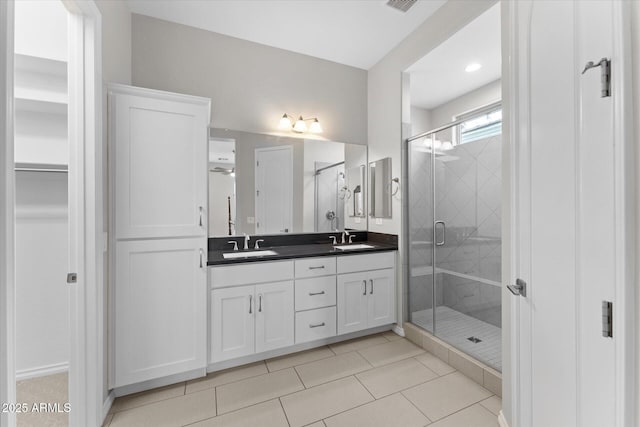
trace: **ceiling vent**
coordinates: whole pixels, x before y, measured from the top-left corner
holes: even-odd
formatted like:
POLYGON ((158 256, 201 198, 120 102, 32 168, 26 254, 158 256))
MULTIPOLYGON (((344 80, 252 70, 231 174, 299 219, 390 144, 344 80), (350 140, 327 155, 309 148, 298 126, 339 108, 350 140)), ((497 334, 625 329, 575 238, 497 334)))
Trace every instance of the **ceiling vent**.
POLYGON ((418 0, 388 0, 387 5, 395 9, 399 10, 403 12, 407 12, 416 2, 418 0))

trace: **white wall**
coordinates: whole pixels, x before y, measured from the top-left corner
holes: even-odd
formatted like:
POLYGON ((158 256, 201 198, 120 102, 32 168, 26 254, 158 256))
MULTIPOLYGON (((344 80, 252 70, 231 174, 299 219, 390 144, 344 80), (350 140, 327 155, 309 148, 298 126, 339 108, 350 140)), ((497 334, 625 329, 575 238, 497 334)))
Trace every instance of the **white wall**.
POLYGON ((195 28, 134 14, 132 40, 133 58, 132 67, 134 85, 208 97, 212 99, 212 123, 214 127, 261 133, 274 133, 283 113, 319 118, 324 130, 323 136, 328 140, 362 144, 367 143, 367 71, 195 28))
POLYGON ((411 126, 411 135, 416 135, 430 130, 436 127, 432 125, 432 115, 431 110, 426 109, 412 106, 410 108, 410 117, 402 121, 410 122, 411 126))
MULTIPOLYGON (((401 123, 399 119, 402 115, 401 107, 402 103, 402 73, 411 65, 475 18, 495 4, 496 0, 459 0, 446 3, 370 70, 368 76, 368 120, 369 162, 390 156, 393 160, 392 168, 394 176, 400 176, 401 160, 401 123)), ((369 224, 369 230, 376 232, 401 233, 401 196, 406 187, 402 186, 401 191, 393 200, 393 218, 382 221, 382 225, 369 224)))
POLYGON ((69 298, 66 277, 68 262, 68 220, 67 197, 67 173, 17 172, 16 181, 16 347, 16 368, 18 379, 30 375, 42 375, 47 368, 61 370, 67 369, 69 358, 69 298))
POLYGON ((499 79, 461 96, 430 110, 432 123, 434 127, 439 127, 452 121, 454 116, 458 116, 469 111, 496 101, 501 99, 502 84, 500 79, 499 79))

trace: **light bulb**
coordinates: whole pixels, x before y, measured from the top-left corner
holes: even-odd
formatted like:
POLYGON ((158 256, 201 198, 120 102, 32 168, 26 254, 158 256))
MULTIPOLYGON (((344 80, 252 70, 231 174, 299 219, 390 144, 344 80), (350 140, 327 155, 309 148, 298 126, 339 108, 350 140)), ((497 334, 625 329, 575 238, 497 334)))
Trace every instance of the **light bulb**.
POLYGON ((289 116, 285 113, 280 120, 278 128, 282 130, 290 130, 292 125, 291 118, 290 120, 289 116))
POLYGON ((321 126, 317 118, 316 117, 310 126, 310 132, 313 133, 322 133, 323 131, 321 126))
POLYGON ((446 141, 442 143, 441 149, 444 151, 448 151, 453 149, 454 147, 451 141, 446 141))
POLYGON ((307 128, 306 124, 302 116, 300 116, 298 120, 296 122, 293 128, 294 131, 300 133, 306 132, 307 128))
POLYGON ((472 64, 468 64, 465 68, 465 71, 469 73, 474 72, 478 70, 482 67, 481 64, 477 63, 470 63, 472 64))

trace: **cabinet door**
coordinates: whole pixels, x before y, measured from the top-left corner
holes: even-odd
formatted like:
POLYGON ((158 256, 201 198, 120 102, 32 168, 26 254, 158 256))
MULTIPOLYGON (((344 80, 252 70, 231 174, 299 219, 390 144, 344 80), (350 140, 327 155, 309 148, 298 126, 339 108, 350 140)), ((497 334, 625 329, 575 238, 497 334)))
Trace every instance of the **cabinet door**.
POLYGON ((201 249, 206 248, 206 239, 177 239, 173 240, 131 241, 117 243, 116 276, 114 291, 114 388, 205 367, 206 363, 206 311, 207 307, 206 264, 200 269, 201 249))
POLYGON ((211 291, 211 346, 212 363, 253 354, 255 349, 255 313, 254 286, 242 286, 232 288, 218 289, 211 291))
POLYGON ((207 126, 209 118, 209 104, 207 99, 169 94, 135 88, 122 88, 120 94, 110 90, 110 129, 112 166, 111 170, 114 181, 114 196, 116 238, 156 238, 205 236, 207 224, 207 126))
POLYGON ((394 268, 368 272, 368 292, 367 290, 368 298, 368 328, 395 323, 395 308, 396 304, 395 291, 395 277, 394 268))
POLYGON ((288 281, 259 285, 255 285, 256 311, 256 352, 262 352, 292 345, 294 344, 294 298, 293 281, 288 281))
POLYGON ((367 306, 368 299, 367 294, 367 286, 368 272, 337 275, 337 300, 338 322, 337 329, 339 334, 343 334, 358 331, 367 328, 367 317, 368 313, 367 306))

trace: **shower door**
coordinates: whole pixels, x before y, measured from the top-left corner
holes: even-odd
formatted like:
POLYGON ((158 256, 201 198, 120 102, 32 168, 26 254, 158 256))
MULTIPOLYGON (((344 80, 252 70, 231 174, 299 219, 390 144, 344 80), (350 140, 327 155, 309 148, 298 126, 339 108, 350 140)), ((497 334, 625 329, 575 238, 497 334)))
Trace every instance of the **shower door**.
POLYGON ((411 322, 426 329, 453 346, 497 369, 501 370, 501 288, 500 284, 501 264, 501 137, 499 133, 486 137, 481 136, 461 143, 458 129, 453 127, 409 143, 409 210, 410 244, 409 313, 411 322))

